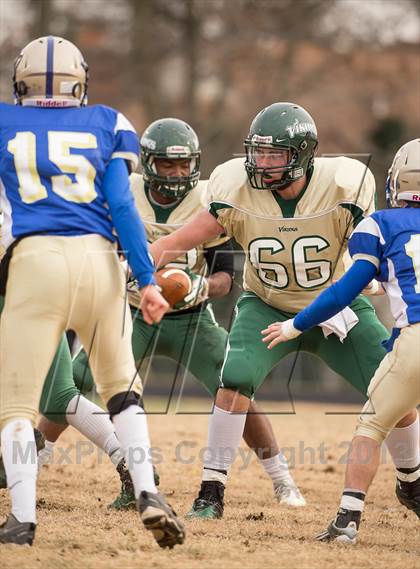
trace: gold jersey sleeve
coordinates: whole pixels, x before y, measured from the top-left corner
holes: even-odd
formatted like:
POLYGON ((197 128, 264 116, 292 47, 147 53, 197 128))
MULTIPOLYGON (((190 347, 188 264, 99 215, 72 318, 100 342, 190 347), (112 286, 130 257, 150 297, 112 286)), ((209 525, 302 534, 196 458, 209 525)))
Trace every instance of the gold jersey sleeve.
MULTIPOLYGON (((161 219, 147 197, 143 177, 138 174, 132 174, 129 179, 136 206, 144 224, 148 241, 150 244, 162 237, 170 234, 187 223, 198 213, 205 209, 208 205, 207 188, 207 181, 200 181, 196 187, 184 197, 180 203, 161 219)), ((230 238, 222 237, 215 240, 207 242, 185 253, 180 254, 176 261, 172 262, 167 266, 173 266, 183 269, 187 267, 196 274, 207 275, 207 265, 205 257, 205 250, 219 245, 230 238)), ((129 303, 134 306, 139 306, 140 294, 133 288, 129 288, 129 303)), ((163 212, 165 208, 161 208, 163 212)))
POLYGON ((234 237, 244 250, 245 258, 243 282, 244 290, 253 292, 265 302, 286 312, 297 313, 315 299, 335 278, 339 278, 344 272, 343 256, 347 250, 348 239, 355 226, 366 216, 374 211, 375 186, 374 177, 368 168, 359 161, 345 157, 331 158, 316 158, 310 182, 297 201, 293 216, 286 216, 274 192, 267 190, 256 190, 249 185, 243 159, 233 159, 217 167, 211 175, 208 186, 209 210, 224 228, 227 235, 234 237))

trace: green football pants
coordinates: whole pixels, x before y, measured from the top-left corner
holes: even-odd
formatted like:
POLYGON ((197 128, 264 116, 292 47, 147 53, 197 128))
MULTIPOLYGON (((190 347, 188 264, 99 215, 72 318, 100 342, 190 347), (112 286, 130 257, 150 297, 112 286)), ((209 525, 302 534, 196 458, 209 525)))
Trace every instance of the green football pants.
POLYGON ((287 355, 297 351, 304 351, 318 356, 333 370, 344 378, 360 392, 366 394, 369 383, 386 352, 381 342, 389 337, 389 333, 378 319, 371 303, 361 295, 350 306, 360 320, 342 343, 334 333, 326 339, 320 326, 305 332, 296 339, 278 345, 270 351, 262 341, 261 331, 273 322, 286 320, 295 316, 281 311, 266 304, 252 293, 246 292, 239 299, 236 308, 236 316, 229 334, 227 350, 221 376, 221 382, 224 387, 235 390, 248 397, 253 397, 255 393, 273 367, 287 355))
MULTIPOLYGON (((203 311, 184 314, 170 314, 164 317, 159 325, 149 325, 145 323, 139 311, 133 311, 133 326, 132 345, 134 357, 138 367, 142 368, 148 358, 156 356, 165 356, 182 365, 214 396, 220 385, 219 381, 220 371, 223 361, 227 335, 226 330, 218 325, 214 318, 211 307, 207 306, 203 311)), ((85 351, 81 351, 73 362, 74 379, 77 386, 81 386, 85 388, 93 382, 92 376, 88 364, 88 357, 85 351)))

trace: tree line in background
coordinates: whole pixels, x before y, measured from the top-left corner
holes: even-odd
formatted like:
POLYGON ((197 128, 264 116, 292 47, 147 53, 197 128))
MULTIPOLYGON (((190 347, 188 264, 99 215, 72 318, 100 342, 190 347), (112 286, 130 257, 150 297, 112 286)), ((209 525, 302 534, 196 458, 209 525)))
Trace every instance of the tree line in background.
MULTIPOLYGON (((377 178, 379 188, 383 185, 386 169, 393 153, 400 143, 417 135, 419 122, 419 90, 420 61, 418 44, 395 41, 384 46, 382 26, 357 13, 358 3, 353 0, 354 16, 353 30, 340 21, 341 0, 118 0, 111 3, 104 0, 3 0, 3 12, 10 9, 9 20, 15 18, 17 33, 7 33, 6 27, 0 21, 2 96, 8 91, 11 64, 20 47, 31 39, 48 34, 61 35, 75 42, 83 52, 91 69, 90 101, 112 105, 124 111, 141 132, 149 122, 162 116, 176 116, 190 122, 199 134, 203 150, 203 173, 206 177, 217 164, 242 151, 242 143, 251 120, 258 110, 274 101, 289 100, 302 105, 314 116, 319 128, 321 153, 372 154, 371 166, 377 178), (363 39, 355 32, 364 25, 369 31, 363 39)), ((403 0, 394 4, 402 10, 389 12, 398 22, 388 22, 388 26, 403 25, 410 14, 419 20, 420 10, 417 0, 403 0)), ((378 10, 382 9, 385 2, 378 2, 378 10)))

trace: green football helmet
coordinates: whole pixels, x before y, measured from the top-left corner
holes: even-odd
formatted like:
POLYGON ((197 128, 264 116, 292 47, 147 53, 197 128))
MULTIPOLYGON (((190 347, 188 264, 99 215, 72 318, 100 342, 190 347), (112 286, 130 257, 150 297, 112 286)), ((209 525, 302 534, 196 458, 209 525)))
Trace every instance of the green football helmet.
POLYGON ((150 188, 167 197, 180 198, 184 196, 197 185, 200 177, 200 158, 201 152, 197 135, 190 125, 181 120, 173 118, 164 118, 155 121, 148 126, 141 137, 141 161, 144 179, 150 188), (190 159, 190 173, 186 176, 158 176, 155 163, 156 158, 161 158, 170 160, 177 159, 190 159))
POLYGON ((253 188, 269 190, 284 189, 292 183, 306 175, 307 170, 313 165, 314 156, 318 143, 316 124, 307 111, 295 104, 287 102, 278 102, 265 108, 253 119, 248 136, 244 142, 246 157, 245 166, 250 184, 253 188), (257 166, 255 154, 262 148, 287 150, 289 154, 288 162, 285 166, 261 167, 257 166), (283 171, 281 179, 268 183, 263 180, 283 171))

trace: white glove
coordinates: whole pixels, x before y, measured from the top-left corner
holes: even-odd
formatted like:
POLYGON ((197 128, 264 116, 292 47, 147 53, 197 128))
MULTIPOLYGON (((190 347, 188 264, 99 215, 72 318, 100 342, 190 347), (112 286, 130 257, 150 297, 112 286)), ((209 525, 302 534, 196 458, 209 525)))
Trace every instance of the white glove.
POLYGON ((185 296, 183 300, 175 304, 174 308, 178 310, 181 309, 187 309, 197 305, 203 302, 208 298, 209 286, 208 280, 203 276, 194 273, 188 269, 185 270, 189 276, 191 280, 192 286, 191 291, 185 296))

